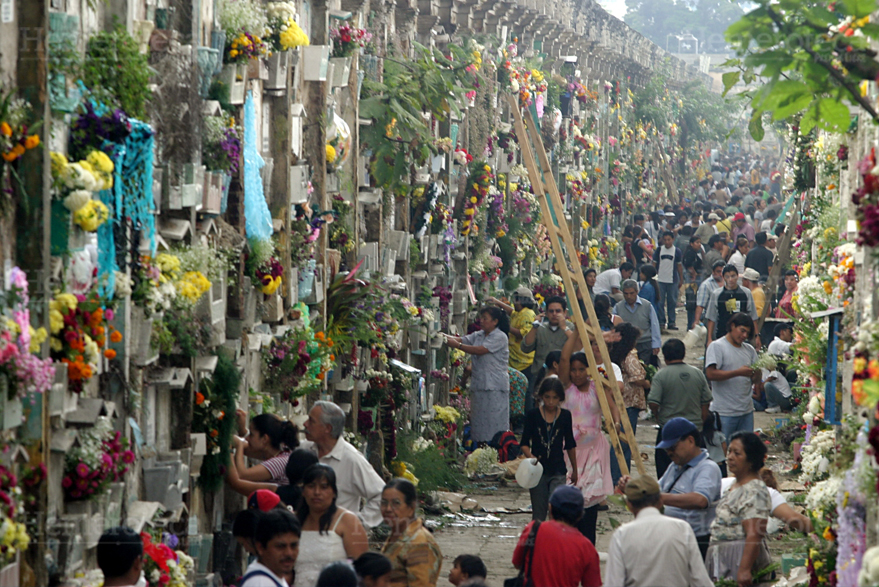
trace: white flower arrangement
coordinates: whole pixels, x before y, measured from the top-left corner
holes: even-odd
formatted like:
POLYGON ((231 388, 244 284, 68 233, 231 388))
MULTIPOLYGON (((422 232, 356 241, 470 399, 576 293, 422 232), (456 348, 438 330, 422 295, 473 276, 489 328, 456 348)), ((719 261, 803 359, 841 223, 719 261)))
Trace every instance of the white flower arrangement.
POLYGON ((825 512, 835 511, 837 506, 837 496, 843 481, 841 477, 834 476, 817 483, 809 490, 805 500, 805 504, 808 511, 817 512, 819 517, 823 517, 825 512))
POLYGON ((412 452, 417 453, 421 452, 431 447, 432 443, 422 437, 419 437, 413 441, 411 449, 412 449, 412 452))
POLYGON ((228 37, 233 37, 240 33, 245 32, 258 35, 266 31, 266 13, 261 5, 251 0, 224 0, 221 4, 219 19, 220 26, 226 33, 228 37))
POLYGON ((862 565, 858 577, 858 587, 871 587, 879 584, 879 546, 873 546, 864 553, 862 560, 862 565))
MULTIPOLYGON (((829 471, 830 462, 829 458, 834 450, 836 441, 834 430, 823 430, 814 435, 808 444, 802 448, 800 455, 802 471, 799 478, 800 483, 816 482, 824 479, 829 471)), ((820 403, 816 395, 813 399, 820 410, 820 403)), ((808 423, 813 421, 814 417, 808 412, 810 419, 808 423)), ((810 401, 810 411, 812 402, 810 401)))
POLYGON ((390 372, 377 370, 373 369, 367 369, 365 373, 366 378, 369 379, 377 378, 384 379, 388 381, 393 381, 393 376, 390 372))
POLYGON ((526 167, 522 164, 518 164, 513 166, 510 170, 510 175, 515 175, 521 178, 528 178, 528 171, 526 167))
POLYGON ((868 320, 861 323, 857 330, 855 337, 856 341, 854 346, 854 350, 860 352, 870 352, 872 353, 879 352, 879 321, 868 320))
POLYGON ((132 281, 130 277, 127 273, 117 271, 114 273, 115 281, 115 289, 114 298, 121 299, 130 296, 132 292, 132 281))
POLYGON ((464 467, 464 471, 467 476, 471 478, 477 475, 484 475, 490 472, 493 466, 498 464, 498 454, 496 450, 489 447, 475 449, 467 458, 464 467))
POLYGON ((266 5, 266 12, 269 19, 277 19, 281 21, 285 21, 296 18, 296 7, 294 2, 271 2, 266 5))

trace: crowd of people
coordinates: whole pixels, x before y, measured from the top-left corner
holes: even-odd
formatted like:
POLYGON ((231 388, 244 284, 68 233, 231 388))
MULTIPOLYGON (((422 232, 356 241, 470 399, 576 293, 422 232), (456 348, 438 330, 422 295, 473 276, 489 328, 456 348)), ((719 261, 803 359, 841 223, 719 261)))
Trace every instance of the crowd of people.
MULTIPOLYGON (((470 443, 489 444, 510 430, 520 433, 519 446, 528 464, 540 466, 539 477, 530 489, 532 521, 525 527, 511 556, 521 583, 537 587, 596 586, 603 583, 595 544, 597 519, 611 493, 622 494, 635 519, 616 529, 610 542, 604 585, 711 585, 723 577, 745 587, 770 560, 765 538, 770 517, 806 532, 811 522, 787 505, 765 463, 766 447, 754 431, 754 410, 789 411, 793 375, 784 368, 792 342, 791 313, 797 273, 773 270, 783 226, 778 174, 767 161, 739 159, 719 163, 683 204, 633 216, 621 237, 626 259, 605 271, 583 270, 588 292, 549 297, 539 304, 528 287, 518 287, 508 301, 490 297, 478 312, 478 322, 466 336, 446 336, 446 344, 469 355, 470 443), (623 417, 635 432, 640 420, 651 418, 658 424, 655 453, 656 477, 624 475, 620 461, 630 468, 632 455, 624 433, 623 417), (585 341, 570 321, 569 303, 593 304, 597 323, 585 341), (662 343, 661 334, 678 332, 678 305, 685 305, 689 345, 703 355, 702 369, 685 363, 687 345, 676 336, 662 343), (752 368, 762 348, 780 359, 773 371, 752 368), (604 435, 612 427, 619 432, 622 454, 617 455, 604 435), (605 381, 595 381, 591 364, 602 378, 618 381, 622 405, 605 381), (755 323, 768 316, 771 332, 757 333, 755 323), (609 345, 609 366, 602 360, 599 338, 609 345)), ((234 518, 233 535, 250 557, 240 587, 339 586, 436 586, 444 559, 436 540, 418 515, 417 487, 405 479, 383 480, 363 455, 343 438, 345 412, 333 402, 317 401, 308 414, 303 442, 295 425, 267 413, 250 419, 241 411, 226 480, 232 489, 248 497, 248 507, 234 518), (370 529, 384 523, 390 532, 380 549, 370 549, 370 529)), ((97 553, 107 586, 137 584, 144 561, 140 537, 127 528, 114 528, 101 537, 97 553)), ((447 577, 453 585, 484 585, 487 567, 477 555, 464 554, 455 559, 447 577)))

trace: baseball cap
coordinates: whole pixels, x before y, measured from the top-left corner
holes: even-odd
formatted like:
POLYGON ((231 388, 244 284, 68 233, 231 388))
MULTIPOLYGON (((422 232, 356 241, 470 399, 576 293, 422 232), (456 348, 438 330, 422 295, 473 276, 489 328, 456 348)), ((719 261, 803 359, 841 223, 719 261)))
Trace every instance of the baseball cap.
POLYGON ((743 213, 739 212, 734 215, 734 220, 736 221, 741 220, 745 220, 745 216, 743 213))
POLYGON ((582 494, 580 490, 572 486, 563 485, 558 487, 553 493, 549 501, 552 506, 554 512, 560 513, 566 517, 576 519, 581 515, 584 507, 584 502, 582 494))
POLYGON ((263 489, 252 492, 248 498, 247 505, 248 509, 259 510, 263 512, 268 512, 280 504, 280 498, 274 491, 263 489))
POLYGON ((708 219, 711 220, 720 220, 720 218, 717 214, 712 212, 708 215, 708 219))
POLYGON ((672 447, 683 437, 697 430, 697 427, 690 421, 685 418, 677 417, 669 420, 662 428, 662 441, 655 446, 659 449, 667 449, 672 447))
POLYGON ((533 295, 532 291, 528 288, 524 286, 519 286, 514 292, 514 296, 529 299, 533 299, 533 295))
POLYGON ((743 279, 746 279, 750 281, 756 282, 760 280, 760 275, 755 269, 751 268, 746 268, 742 275, 743 279))
POLYGON ((637 501, 651 495, 659 495, 661 491, 659 484, 654 478, 648 475, 643 475, 639 477, 628 481, 624 492, 626 497, 630 501, 637 501))

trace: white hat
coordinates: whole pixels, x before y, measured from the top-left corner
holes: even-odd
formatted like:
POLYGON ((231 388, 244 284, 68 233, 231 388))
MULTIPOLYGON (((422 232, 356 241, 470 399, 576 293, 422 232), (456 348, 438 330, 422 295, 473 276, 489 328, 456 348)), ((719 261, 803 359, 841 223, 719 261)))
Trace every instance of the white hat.
POLYGON ((708 216, 708 220, 720 220, 720 218, 717 214, 712 212, 708 216))
POLYGON ((760 274, 756 270, 752 268, 746 268, 742 274, 742 278, 754 282, 758 282, 760 278, 760 274))
POLYGON ((523 488, 530 489, 537 486, 543 474, 543 467, 536 458, 524 459, 519 465, 515 475, 517 483, 523 488))

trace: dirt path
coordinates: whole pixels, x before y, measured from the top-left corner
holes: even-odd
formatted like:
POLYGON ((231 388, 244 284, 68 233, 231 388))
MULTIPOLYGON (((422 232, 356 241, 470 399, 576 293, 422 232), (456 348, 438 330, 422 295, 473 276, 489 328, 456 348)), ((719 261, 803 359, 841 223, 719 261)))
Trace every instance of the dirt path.
MULTIPOLYGON (((476 485, 465 492, 480 503, 474 514, 449 514, 431 519, 439 525, 435 534, 444 556, 440 586, 449 586, 448 574, 452 567, 452 561, 460 554, 476 554, 482 558, 488 569, 488 585, 501 586, 504 579, 515 576, 516 572, 511 563, 512 553, 522 530, 531 518, 529 513, 486 513, 502 510, 518 512, 530 507, 530 495, 512 480, 492 485, 476 485)), ((611 504, 609 511, 599 513, 596 546, 602 558, 602 575, 604 571, 604 554, 608 549, 613 529, 617 522, 624 523, 632 519, 631 513, 611 504)), ((648 474, 655 476, 654 453, 657 426, 653 420, 641 420, 635 433, 642 452, 649 456, 644 462, 648 474)), ((782 554, 801 551, 805 547, 806 539, 803 535, 787 534, 770 538, 770 548, 774 557, 780 562, 782 554)), ((786 416, 757 412, 755 416, 755 428, 767 431, 777 427, 776 418, 786 416)), ((770 454, 767 464, 779 474, 791 468, 789 455, 770 454)), ((687 363, 702 369, 702 349, 688 349, 687 363)), ((686 319, 683 310, 679 309, 678 323, 682 324, 686 319)), ((686 332, 678 331, 674 337, 683 338, 686 332)), ((673 337, 668 334, 663 334, 663 341, 673 337)), ((779 475, 780 482, 785 478, 779 475)))

